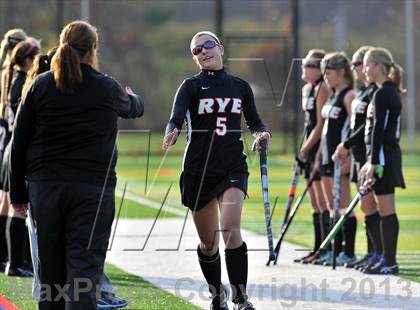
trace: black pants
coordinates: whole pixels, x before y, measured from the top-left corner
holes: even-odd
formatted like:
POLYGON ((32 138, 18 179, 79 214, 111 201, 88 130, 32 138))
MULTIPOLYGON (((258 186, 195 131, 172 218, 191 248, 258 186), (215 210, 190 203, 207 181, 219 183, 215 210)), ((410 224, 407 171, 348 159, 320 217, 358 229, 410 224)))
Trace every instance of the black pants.
POLYGON ((40 262, 41 300, 39 304, 39 310, 79 310, 97 309, 96 302, 96 293, 103 267, 114 214, 115 188, 110 186, 105 190, 101 201, 102 187, 83 183, 51 182, 29 182, 29 196, 38 236, 38 250, 40 262))

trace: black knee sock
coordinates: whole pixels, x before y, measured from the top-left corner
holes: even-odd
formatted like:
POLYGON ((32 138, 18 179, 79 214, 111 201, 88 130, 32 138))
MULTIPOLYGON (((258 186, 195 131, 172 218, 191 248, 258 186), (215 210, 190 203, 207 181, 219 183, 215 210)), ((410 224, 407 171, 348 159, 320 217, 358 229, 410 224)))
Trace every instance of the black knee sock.
POLYGON ((318 249, 321 244, 322 240, 321 227, 321 221, 320 223, 321 218, 320 213, 313 213, 313 218, 314 236, 314 246, 313 250, 314 252, 318 249))
POLYGON ((221 263, 219 251, 211 256, 206 256, 198 246, 197 252, 201 269, 204 276, 209 286, 209 291, 213 296, 221 294, 221 263))
POLYGON ((225 252, 226 264, 228 275, 232 290, 232 301, 243 299, 246 292, 247 281, 248 273, 248 263, 247 246, 244 241, 240 247, 233 249, 226 249, 225 252))
POLYGON ((368 231, 368 227, 366 221, 366 217, 365 215, 365 220, 364 225, 366 237, 367 243, 367 253, 371 253, 375 252, 375 250, 372 238, 370 236, 368 231))
POLYGON ((383 245, 381 235, 380 226, 381 218, 378 211, 366 217, 365 216, 365 220, 368 232, 374 247, 374 252, 381 255, 383 254, 383 245))
POLYGON ((356 217, 353 216, 346 219, 344 226, 345 249, 344 251, 347 256, 352 257, 354 256, 355 244, 355 240, 357 228, 357 221, 356 217))
POLYGON ((7 216, 0 216, 0 263, 4 263, 7 262, 8 258, 8 252, 6 238, 6 228, 7 216))
POLYGON ((330 222, 329 224, 330 218, 328 209, 321 213, 323 214, 321 215, 322 219, 322 240, 324 240, 328 234, 329 232, 329 228, 330 222))
POLYGON ((396 214, 392 214, 387 216, 381 217, 381 230, 383 249, 383 253, 385 258, 386 264, 388 266, 396 264, 396 256, 397 244, 399 229, 399 224, 398 219, 396 214))
POLYGON ((12 267, 20 267, 23 265, 24 255, 24 251, 26 236, 28 234, 24 219, 13 217, 9 217, 10 225, 7 225, 6 233, 7 243, 8 244, 9 262, 12 267))
MULTIPOLYGON (((334 239, 334 243, 335 253, 336 256, 342 251, 343 247, 342 245, 343 241, 343 229, 340 229, 340 230, 336 235, 334 239)), ((334 225, 334 219, 332 218, 330 218, 330 227, 329 231, 331 231, 333 229, 334 225)), ((329 249, 332 249, 331 245, 329 249)))

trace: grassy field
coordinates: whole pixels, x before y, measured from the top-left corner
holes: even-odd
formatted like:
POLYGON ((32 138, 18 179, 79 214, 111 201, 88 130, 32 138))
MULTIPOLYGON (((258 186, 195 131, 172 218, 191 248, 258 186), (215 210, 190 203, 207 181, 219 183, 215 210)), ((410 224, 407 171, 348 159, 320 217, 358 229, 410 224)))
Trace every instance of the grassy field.
MULTIPOLYGON (((170 212, 164 209, 158 218, 171 218, 181 216, 176 214, 187 210, 181 205, 178 184, 185 141, 182 135, 177 144, 166 154, 160 149, 162 134, 152 134, 150 141, 150 156, 148 156, 149 133, 130 133, 120 133, 118 142, 119 158, 117 169, 119 177, 117 189, 121 190, 127 183, 127 192, 145 198, 160 205, 164 196, 172 183, 172 188, 165 206, 169 206, 179 212, 170 212)), ((404 174, 408 189, 396 191, 396 197, 400 227, 400 233, 398 245, 398 257, 402 277, 420 282, 420 156, 418 151, 416 154, 403 154, 404 174)), ((106 270, 117 290, 118 295, 128 299, 130 305, 128 309, 161 309, 186 310, 198 308, 160 290, 141 278, 124 272, 108 263, 106 270)), ((292 170, 293 156, 289 154, 281 154, 280 145, 284 142, 275 133, 268 158, 269 168, 270 199, 272 204, 278 195, 278 201, 273 218, 273 232, 278 235, 284 211, 292 170)), ((263 210, 258 159, 256 155, 249 153, 248 149, 252 142, 252 137, 248 135, 244 139, 250 172, 249 185, 249 198, 245 202, 243 218, 243 227, 260 234, 265 234, 265 224, 263 210)), ((28 310, 36 309, 36 305, 30 296, 32 279, 10 278, 0 274, 0 293, 23 309, 28 310)), ((311 247, 313 237, 311 219, 311 209, 306 198, 287 234, 286 240, 304 248, 311 247)), ((157 209, 125 199, 120 210, 121 218, 155 218, 158 213, 157 209)), ((356 251, 359 255, 365 253, 366 243, 361 210, 356 210, 359 221, 356 244, 356 251)), ((303 189, 304 185, 301 181, 298 188, 298 195, 303 189)), ((118 197, 117 202, 117 212, 120 201, 118 197)))
MULTIPOLYGON (((178 182, 182 163, 182 157, 185 144, 185 138, 181 136, 177 144, 165 154, 160 148, 162 134, 152 134, 149 141, 149 133, 132 133, 124 132, 119 135, 118 147, 119 151, 118 173, 119 177, 118 188, 122 188, 127 181, 127 191, 155 202, 161 203, 164 196, 170 185, 173 185, 166 204, 171 207, 183 211, 187 210, 181 205, 178 182), (150 153, 148 157, 148 147, 150 143, 150 153)), ((398 259, 401 269, 401 276, 420 282, 420 156, 418 152, 414 154, 404 154, 403 160, 404 174, 407 185, 405 190, 397 189, 396 194, 397 207, 400 224, 400 232, 398 244, 398 259)), ((275 133, 268 160, 269 171, 270 199, 272 204, 278 195, 278 201, 273 218, 273 231, 278 234, 284 212, 288 189, 292 173, 293 155, 280 153, 281 140, 275 133)), ((248 164, 250 169, 249 188, 249 198, 245 202, 243 218, 243 227, 260 234, 265 234, 265 223, 263 210, 258 157, 248 150, 252 142, 252 136, 248 135, 244 137, 245 150, 248 155, 248 164)), ((311 247, 313 239, 311 209, 306 198, 288 232, 286 240, 306 248, 311 247)), ((126 200, 121 210, 121 216, 130 218, 147 217, 156 217, 158 210, 126 200)), ((356 211, 359 220, 356 244, 356 252, 360 255, 365 253, 366 241, 363 223, 363 215, 359 207, 356 211)), ((167 218, 177 216, 170 212, 163 212, 159 218, 167 218)), ((304 189, 304 183, 301 179, 298 189, 298 194, 304 189)), ((354 186, 351 193, 356 193, 354 186)), ((404 139, 402 143, 404 149, 404 139)))
MULTIPOLYGON (((175 310, 198 310, 199 308, 187 302, 177 298, 173 295, 153 286, 148 282, 137 276, 126 273, 112 265, 106 263, 106 273, 111 278, 118 295, 127 299, 129 306, 127 309, 136 310, 144 309, 153 310, 170 309, 175 310)), ((7 277, 0 273, 0 293, 10 300, 18 307, 25 310, 34 310, 38 308, 31 296, 32 278, 23 278, 7 277)))

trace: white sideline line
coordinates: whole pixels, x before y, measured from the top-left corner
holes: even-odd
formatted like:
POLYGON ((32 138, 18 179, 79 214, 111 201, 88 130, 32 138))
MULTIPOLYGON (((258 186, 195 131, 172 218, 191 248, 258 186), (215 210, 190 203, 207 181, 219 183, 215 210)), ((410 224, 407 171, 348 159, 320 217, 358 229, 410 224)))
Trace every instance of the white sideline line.
MULTIPOLYGON (((161 207, 161 203, 156 202, 136 195, 126 192, 125 194, 125 198, 127 199, 154 209, 160 209, 161 207)), ((171 207, 165 204, 163 208, 165 210, 174 214, 181 216, 185 216, 186 211, 184 212, 180 210, 173 207, 171 207)), ((116 189, 116 193, 115 191, 116 196, 121 198, 122 196, 122 191, 116 189)))

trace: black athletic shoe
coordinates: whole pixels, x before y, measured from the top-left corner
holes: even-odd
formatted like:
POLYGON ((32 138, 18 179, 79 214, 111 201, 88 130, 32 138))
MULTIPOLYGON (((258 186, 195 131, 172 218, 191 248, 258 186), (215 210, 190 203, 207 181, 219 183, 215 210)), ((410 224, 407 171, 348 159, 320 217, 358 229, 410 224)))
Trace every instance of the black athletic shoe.
POLYGON ((21 277, 32 277, 34 276, 33 272, 22 267, 13 267, 8 263, 7 262, 4 272, 6 276, 21 277))
POLYGON ((364 264, 369 258, 374 253, 369 253, 367 254, 361 258, 358 259, 350 264, 350 263, 343 265, 347 268, 353 268, 357 269, 359 265, 364 265, 364 264))
POLYGON ((369 266, 365 268, 362 272, 365 274, 380 274, 381 269, 384 267, 385 267, 385 258, 381 256, 379 260, 376 263, 369 266))
POLYGON ((227 305, 229 294, 226 288, 224 286, 224 291, 219 295, 214 296, 212 297, 212 301, 210 306, 210 310, 229 310, 228 303, 227 305))
POLYGON ((252 304, 248 300, 248 298, 245 294, 244 297, 233 301, 234 305, 234 306, 233 310, 256 310, 252 304))

